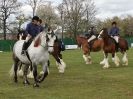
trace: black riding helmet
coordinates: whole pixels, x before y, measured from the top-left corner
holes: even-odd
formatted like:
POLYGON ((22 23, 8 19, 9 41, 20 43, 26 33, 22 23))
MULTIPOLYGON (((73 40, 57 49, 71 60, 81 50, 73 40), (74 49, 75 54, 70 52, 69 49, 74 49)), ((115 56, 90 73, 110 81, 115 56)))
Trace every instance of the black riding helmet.
POLYGON ((112 25, 116 25, 118 24, 114 21, 113 20, 112 25))
POLYGON ((35 20, 39 21, 39 17, 38 16, 34 16, 32 19, 32 21, 35 20))

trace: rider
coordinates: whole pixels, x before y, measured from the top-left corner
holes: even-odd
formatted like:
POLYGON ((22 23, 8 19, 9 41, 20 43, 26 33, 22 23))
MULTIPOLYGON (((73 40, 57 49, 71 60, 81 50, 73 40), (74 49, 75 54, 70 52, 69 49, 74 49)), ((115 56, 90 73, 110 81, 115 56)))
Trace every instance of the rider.
POLYGON ((94 28, 94 26, 92 26, 88 32, 89 32, 89 37, 91 38, 88 39, 88 43, 91 43, 89 42, 96 38, 96 32, 94 28))
POLYGON ((31 43, 34 38, 35 38, 38 33, 40 33, 40 30, 38 25, 39 17, 38 16, 34 16, 32 19, 32 20, 33 21, 28 24, 27 25, 26 30, 27 36, 22 48, 22 52, 21 53, 22 55, 26 53, 25 52, 31 43))
POLYGON ((42 25, 42 20, 40 18, 38 21, 39 30, 40 32, 44 31, 44 27, 42 25))
POLYGON ((119 27, 118 29, 117 24, 114 20, 114 22, 112 22, 112 27, 109 32, 109 34, 116 42, 116 46, 118 50, 119 44, 119 27))

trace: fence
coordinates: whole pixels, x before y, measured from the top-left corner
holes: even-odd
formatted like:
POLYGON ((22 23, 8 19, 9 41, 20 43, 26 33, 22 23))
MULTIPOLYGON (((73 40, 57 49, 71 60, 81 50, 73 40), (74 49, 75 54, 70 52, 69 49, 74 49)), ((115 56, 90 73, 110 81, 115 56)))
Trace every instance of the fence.
MULTIPOLYGON (((16 41, 14 40, 0 40, 0 51, 12 51, 13 46, 16 41)), ((75 45, 76 44, 76 40, 72 38, 64 38, 63 41, 65 45, 75 45)), ((133 45, 133 37, 129 37, 125 39, 129 42, 128 43, 130 47, 132 43, 133 45)))

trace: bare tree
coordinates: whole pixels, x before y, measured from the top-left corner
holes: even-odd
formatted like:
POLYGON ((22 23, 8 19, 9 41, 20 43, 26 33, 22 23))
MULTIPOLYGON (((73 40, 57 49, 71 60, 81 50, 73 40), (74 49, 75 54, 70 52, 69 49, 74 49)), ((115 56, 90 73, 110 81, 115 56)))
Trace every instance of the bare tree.
MULTIPOLYGON (((44 0, 26 0, 26 4, 30 5, 33 11, 33 16, 37 15, 36 14, 36 11, 39 5, 40 6, 43 2, 44 4, 44 0)), ((46 2, 46 1, 45 0, 45 2, 46 2)))
POLYGON ((19 14, 21 15, 16 16, 16 20, 15 24, 17 24, 17 25, 18 30, 22 30, 21 29, 22 24, 28 20, 30 18, 28 17, 27 17, 23 14, 19 14))
POLYGON ((39 6, 37 9, 37 15, 44 21, 42 22, 49 24, 47 25, 52 26, 59 23, 58 22, 59 20, 57 19, 59 19, 57 14, 55 13, 56 11, 55 12, 55 7, 51 5, 53 4, 49 3, 47 5, 43 5, 45 4, 39 6))
POLYGON ((90 21, 94 18, 96 11, 94 4, 95 3, 91 0, 63 0, 62 4, 60 5, 59 5, 58 9, 61 15, 64 19, 64 22, 69 30, 74 33, 74 37, 76 37, 77 32, 79 32, 81 28, 81 23, 82 25, 84 21, 84 24, 87 24, 86 27, 88 26, 88 22, 92 22, 90 21))
POLYGON ((2 25, 4 36, 4 40, 6 40, 7 24, 7 20, 11 14, 15 14, 18 8, 19 6, 20 8, 20 3, 17 2, 17 0, 0 0, 0 20, 2 21, 2 25))

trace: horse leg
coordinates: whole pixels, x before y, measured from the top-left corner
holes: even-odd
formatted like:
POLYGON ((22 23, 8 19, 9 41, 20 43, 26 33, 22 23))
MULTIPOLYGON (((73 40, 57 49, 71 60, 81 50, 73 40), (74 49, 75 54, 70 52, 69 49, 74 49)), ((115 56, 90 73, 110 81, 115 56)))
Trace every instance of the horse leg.
POLYGON ((36 82, 38 82, 37 77, 37 65, 33 64, 32 67, 33 65, 33 70, 34 82, 33 87, 39 87, 38 83, 36 82))
POLYGON ((44 82, 44 80, 47 76, 49 72, 48 67, 48 62, 47 62, 43 64, 43 73, 42 77, 39 78, 38 81, 40 84, 43 80, 44 82))
POLYGON ((66 65, 62 58, 62 55, 60 54, 61 55, 54 53, 52 54, 56 61, 56 65, 58 66, 59 72, 60 73, 64 73, 66 65))
POLYGON ((91 64, 92 63, 91 60, 91 56, 87 55, 89 54, 84 54, 83 57, 84 61, 85 59, 86 64, 91 64))
POLYGON ((105 53, 105 65, 103 67, 104 69, 109 68, 108 55, 108 53, 105 53))
POLYGON ((119 58, 116 53, 112 53, 112 60, 115 64, 118 68, 120 62, 119 58))
POLYGON ((22 63, 23 62, 20 62, 18 74, 19 77, 23 77, 24 73, 23 75, 22 63))
POLYGON ((59 73, 64 73, 66 66, 66 64, 63 60, 61 52, 59 53, 58 54, 61 64, 61 66, 60 66, 62 69, 63 70, 59 73))
POLYGON ((17 57, 14 61, 14 82, 17 83, 18 82, 17 77, 17 73, 19 60, 17 57))
POLYGON ((127 54, 126 52, 123 52, 123 58, 122 59, 123 65, 127 66, 128 65, 128 61, 127 54))
POLYGON ((28 84, 29 85, 30 84, 27 78, 27 76, 29 65, 25 65, 24 68, 24 80, 23 84, 26 84, 24 85, 28 84))
MULTIPOLYGON (((27 75, 28 78, 31 78, 31 79, 35 77, 33 76, 33 68, 32 65, 29 66, 29 74, 27 75)), ((32 64, 32 63, 31 63, 32 64)))
MULTIPOLYGON (((44 71, 42 71, 41 70, 40 75, 43 75, 44 73, 44 71)), ((50 65, 50 61, 48 59, 48 68, 50 65)))
POLYGON ((103 51, 104 57, 104 58, 100 63, 100 65, 104 65, 105 63, 105 57, 106 57, 104 52, 103 51))

